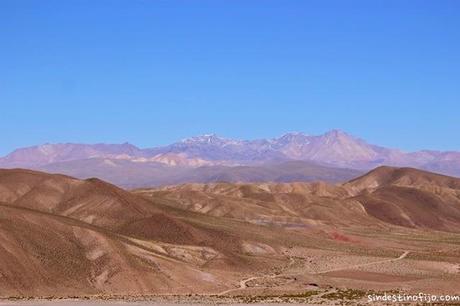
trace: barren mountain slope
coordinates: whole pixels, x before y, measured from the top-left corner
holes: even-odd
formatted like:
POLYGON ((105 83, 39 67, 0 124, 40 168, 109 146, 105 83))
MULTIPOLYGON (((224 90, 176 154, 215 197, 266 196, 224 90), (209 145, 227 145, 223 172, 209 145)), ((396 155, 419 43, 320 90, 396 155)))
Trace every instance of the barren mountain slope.
MULTIPOLYGON (((0 170, 0 291, 4 295, 36 296, 55 295, 122 294, 216 292, 226 289, 230 283, 236 282, 237 273, 269 269, 284 264, 286 259, 281 251, 291 245, 319 245, 324 236, 316 238, 312 233, 293 233, 275 228, 254 225, 177 209, 164 205, 163 200, 151 201, 95 179, 81 181, 70 177, 16 169, 17 170, 0 170), (260 257, 254 254, 266 254, 260 257)), ((325 244, 334 245, 335 241, 331 240, 325 244)))
POLYGON ((417 227, 460 232, 460 179, 450 177, 410 168, 400 168, 380 167, 361 177, 344 184, 344 188, 348 189, 352 195, 357 195, 353 198, 363 204, 369 214, 388 223, 409 227, 417 227))
POLYGON ((108 293, 126 294, 189 292, 194 292, 193 284, 199 281, 201 288, 215 288, 220 285, 214 281, 212 274, 200 271, 196 265, 187 263, 180 258, 181 254, 187 254, 198 262, 204 262, 208 258, 220 254, 212 249, 164 244, 159 242, 143 241, 121 236, 115 234, 73 219, 6 205, 0 205, 0 274, 1 278, 0 287, 1 295, 38 296, 48 295, 59 296, 91 295, 103 292, 108 293))
POLYGON ((124 191, 119 188, 97 179, 79 180, 61 175, 54 175, 26 170, 0 170, 0 200, 15 207, 22 207, 69 217, 108 229, 115 230, 133 221, 150 215, 159 214, 160 210, 156 208, 149 202, 124 191))
POLYGON ((417 227, 451 231, 460 231, 460 179, 435 174, 414 169, 402 168, 381 167, 359 178, 342 185, 329 185, 325 183, 295 183, 275 184, 271 183, 249 184, 190 184, 154 189, 140 189, 135 192, 152 199, 159 198, 169 199, 169 205, 206 214, 239 219, 255 223, 283 224, 287 226, 312 226, 321 227, 366 226, 371 227, 380 226, 384 223, 410 227, 417 227))
POLYGON ((360 203, 352 199, 348 199, 348 191, 340 186, 335 186, 324 183, 280 183, 240 184, 218 183, 216 184, 189 184, 158 189, 141 189, 134 192, 150 199, 157 200, 164 199, 168 205, 175 207, 218 217, 223 217, 241 220, 257 224, 274 224, 289 228, 301 228, 315 230, 329 230, 346 226, 358 226, 381 227, 385 225, 367 214, 360 203))
POLYGON ((170 213, 170 208, 143 198, 97 179, 78 180, 70 177, 26 170, 12 169, 14 170, 0 170, 0 199, 6 205, 43 212, 57 216, 63 216, 84 222, 115 233, 127 235, 138 238, 181 244, 199 245, 206 241, 211 244, 215 242, 221 250, 233 249, 231 242, 235 240, 231 234, 209 228, 202 224, 192 225, 193 217, 186 219, 174 216, 170 213), (223 237, 228 244, 221 243, 223 237))
POLYGON ((371 190, 380 187, 392 185, 397 186, 411 187, 439 193, 439 192, 448 190, 455 191, 460 190, 460 179, 458 178, 438 174, 412 168, 398 168, 382 166, 375 169, 360 177, 354 179, 343 185, 353 193, 358 193, 364 190, 371 190))

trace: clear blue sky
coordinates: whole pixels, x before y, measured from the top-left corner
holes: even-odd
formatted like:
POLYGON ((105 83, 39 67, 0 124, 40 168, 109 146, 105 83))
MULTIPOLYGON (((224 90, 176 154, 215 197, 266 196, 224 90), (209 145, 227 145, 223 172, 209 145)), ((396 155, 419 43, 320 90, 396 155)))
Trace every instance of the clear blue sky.
POLYGON ((166 144, 185 137, 211 132, 224 136, 249 139, 276 136, 288 131, 299 131, 315 134, 334 128, 339 128, 377 144, 411 150, 424 148, 460 151, 460 1, 424 0, 347 1, 231 0, 190 1, 128 0, 48 1, 0 0, 0 155, 18 147, 49 142, 129 142, 144 147, 166 144))

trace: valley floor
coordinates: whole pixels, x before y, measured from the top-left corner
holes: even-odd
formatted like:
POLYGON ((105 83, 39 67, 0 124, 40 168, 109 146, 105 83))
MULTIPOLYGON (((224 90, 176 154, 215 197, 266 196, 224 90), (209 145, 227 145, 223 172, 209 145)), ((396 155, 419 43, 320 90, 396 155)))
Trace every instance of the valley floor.
MULTIPOLYGON (((293 247, 284 252, 285 263, 278 267, 251 274, 241 275, 240 280, 233 281, 233 287, 222 291, 190 295, 114 296, 92 296, 81 299, 57 299, 51 298, 33 299, 19 298, 15 300, 0 300, 0 306, 12 305, 23 306, 35 305, 42 306, 82 306, 105 305, 111 306, 160 305, 214 305, 219 304, 242 305, 280 305, 284 304, 321 305, 355 305, 362 304, 382 305, 386 303, 375 301, 370 302, 370 297, 389 295, 417 295, 421 293, 439 296, 448 295, 460 297, 460 265, 456 256, 459 248, 458 236, 441 233, 436 237, 431 234, 417 236, 412 233, 405 233, 413 238, 400 240, 402 233, 388 235, 373 233, 368 233, 385 244, 385 250, 379 253, 371 249, 346 249, 330 250, 293 247), (437 253, 432 246, 439 247, 437 253), (393 251, 388 249, 392 245, 393 251)), ((361 243, 367 244, 363 233, 361 243)))
MULTIPOLYGON (((48 301, 36 301, 38 300, 30 301, 12 302, 10 301, 0 302, 0 306, 71 306, 105 306, 103 305, 112 306, 138 306, 157 305, 161 306, 184 305, 200 305, 207 304, 211 305, 216 304, 247 305, 266 305, 266 303, 241 303, 235 300, 231 301, 219 301, 203 298, 198 301, 194 301, 189 303, 185 301, 170 302, 164 301, 137 301, 133 302, 125 301, 92 301, 72 300, 58 301, 54 300, 48 301)), ((275 306, 280 305, 307 305, 302 303, 278 303, 274 302, 269 304, 275 306)))

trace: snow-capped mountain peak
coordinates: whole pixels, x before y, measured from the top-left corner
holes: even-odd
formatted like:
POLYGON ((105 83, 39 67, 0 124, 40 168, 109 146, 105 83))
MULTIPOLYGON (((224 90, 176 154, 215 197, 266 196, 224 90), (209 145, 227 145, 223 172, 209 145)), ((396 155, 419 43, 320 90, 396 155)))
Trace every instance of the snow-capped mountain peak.
POLYGON ((383 164, 395 166, 408 166, 440 171, 449 174, 460 174, 460 152, 442 152, 428 151, 405 153, 399 150, 381 147, 370 144, 341 130, 335 129, 321 135, 308 135, 301 132, 293 132, 287 133, 277 138, 252 140, 238 140, 221 137, 215 134, 207 134, 191 137, 167 146, 145 149, 140 149, 128 143, 120 144, 96 144, 92 145, 67 143, 61 144, 48 144, 32 147, 19 149, 0 159, 0 167, 10 168, 15 167, 35 167, 55 163, 97 158, 152 161, 155 156, 159 161, 177 165, 238 164, 243 165, 279 161, 294 160, 311 161, 335 166, 362 169, 369 169, 383 164))

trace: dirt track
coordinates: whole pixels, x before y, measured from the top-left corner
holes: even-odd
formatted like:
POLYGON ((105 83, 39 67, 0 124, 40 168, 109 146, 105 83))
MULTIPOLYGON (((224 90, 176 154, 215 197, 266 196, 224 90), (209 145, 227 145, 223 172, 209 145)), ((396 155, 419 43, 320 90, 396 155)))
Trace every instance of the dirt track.
MULTIPOLYGON (((398 257, 384 260, 378 261, 362 264, 341 267, 327 270, 311 273, 312 274, 321 274, 338 271, 358 268, 373 265, 398 261, 403 259, 411 252, 406 251, 398 257)), ((276 278, 286 276, 285 274, 268 274, 270 275, 256 276, 252 276, 248 278, 242 279, 239 283, 239 288, 229 289, 217 294, 220 296, 239 290, 243 290, 247 288, 247 283, 253 280, 265 278, 276 278)), ((290 258, 290 262, 289 267, 294 263, 293 258, 290 258)))
POLYGON ((321 274, 338 271, 352 269, 373 265, 384 263, 393 262, 404 259, 410 252, 409 251, 405 251, 402 255, 397 258, 390 259, 373 262, 362 264, 341 267, 322 271, 311 273, 314 274, 321 274))

